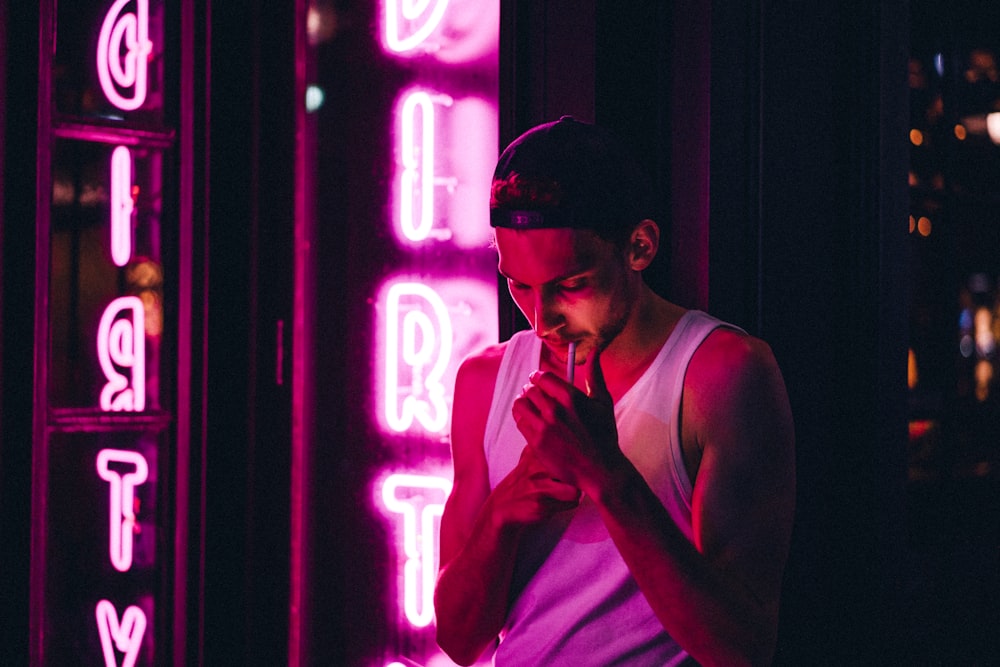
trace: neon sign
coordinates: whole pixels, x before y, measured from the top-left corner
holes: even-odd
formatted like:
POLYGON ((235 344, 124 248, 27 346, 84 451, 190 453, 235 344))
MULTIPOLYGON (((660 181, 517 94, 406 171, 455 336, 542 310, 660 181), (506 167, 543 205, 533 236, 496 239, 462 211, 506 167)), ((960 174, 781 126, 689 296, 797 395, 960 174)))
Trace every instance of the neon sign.
POLYGON ((134 0, 136 9, 134 13, 125 12, 124 8, 133 0, 116 0, 106 15, 99 35, 97 51, 97 71, 102 90, 109 101, 118 108, 125 111, 135 110, 145 103, 147 89, 147 61, 153 46, 149 38, 148 0, 134 0), (127 92, 132 89, 129 97, 119 91, 127 92))
MULTIPOLYGON (((415 81, 399 91, 393 114, 395 169, 392 180, 391 227, 404 253, 414 260, 412 271, 402 266, 379 286, 376 302, 376 418, 389 440, 407 443, 400 451, 406 473, 385 470, 374 486, 376 507, 394 526, 397 622, 419 637, 410 647, 424 652, 416 661, 423 664, 450 663, 433 644, 432 634, 423 631, 434 623, 433 595, 439 561, 438 538, 440 519, 453 483, 448 478, 428 471, 429 463, 436 469, 447 456, 452 393, 460 359, 473 351, 496 342, 497 289, 487 202, 498 142, 498 123, 496 98, 499 3, 495 0, 384 0, 383 4, 382 47, 389 56, 410 58, 415 81)), ((388 665, 417 664, 397 657, 382 663, 388 665)))
POLYGON ((111 184, 110 188, 111 204, 110 226, 111 230, 110 245, 113 262, 120 267, 125 266, 131 258, 132 250, 132 215, 134 208, 132 196, 132 182, 133 178, 131 154, 127 146, 117 146, 112 154, 111 165, 111 184))
POLYGON ((401 161, 403 167, 400 188, 400 226, 403 236, 411 241, 422 241, 430 236, 434 220, 435 186, 445 185, 453 191, 457 184, 455 178, 438 178, 435 174, 435 122, 434 103, 450 106, 454 100, 446 95, 433 95, 419 90, 404 96, 399 115, 401 122, 401 161))
POLYGON ((383 7, 380 39, 384 51, 394 57, 413 59, 424 57, 447 65, 480 63, 490 68, 495 67, 499 33, 499 1, 492 0, 386 0, 383 7))
POLYGON ((407 619, 414 627, 426 627, 433 621, 433 594, 438 565, 437 538, 437 524, 443 512, 444 504, 452 485, 449 480, 439 477, 410 474, 391 474, 383 482, 381 492, 382 501, 389 512, 402 515, 403 533, 403 550, 406 560, 403 570, 404 612, 407 619))
MULTIPOLYGON (((135 488, 147 480, 149 469, 146 458, 138 452, 115 449, 103 449, 97 454, 96 467, 99 477, 109 483, 109 558, 116 571, 126 572, 132 568, 133 541, 136 530, 135 500, 135 488), (123 473, 112 469, 112 464, 122 464, 133 467, 133 471, 123 473)), ((130 667, 135 664, 143 639, 147 623, 146 615, 139 606, 132 605, 126 608, 120 621, 114 603, 102 598, 95 607, 96 620, 106 667, 114 667, 118 665, 115 649, 124 654, 122 667, 130 667)))
POLYGON ((451 357, 452 332, 451 321, 445 304, 433 289, 422 283, 409 282, 392 284, 386 296, 385 403, 385 419, 391 429, 398 432, 407 431, 416 419, 428 432, 437 433, 443 431, 448 422, 448 410, 445 401, 445 386, 440 382, 451 357), (401 367, 406 369, 409 379, 400 381, 401 367))
POLYGON ((145 339, 144 306, 142 300, 135 296, 124 296, 115 299, 107 306, 100 320, 97 337, 98 359, 107 381, 100 395, 100 408, 105 411, 142 411, 145 406, 145 339), (123 375, 117 368, 131 369, 130 375, 123 375), (127 317, 118 318, 123 312, 127 317))
POLYGON ((488 219, 488 208, 481 203, 489 197, 490 178, 497 142, 497 117, 495 104, 475 95, 459 97, 412 87, 401 94, 396 105, 397 155, 393 199, 394 230, 401 244, 420 248, 419 243, 431 240, 450 243, 463 248, 481 250, 489 244, 491 230, 488 219), (447 149, 461 144, 461 151, 447 149))
POLYGON ((168 168, 174 158, 182 165, 186 148, 167 106, 177 98, 177 81, 169 69, 186 58, 190 46, 163 37, 179 27, 183 9, 158 0, 97 0, 93 2, 43 2, 40 75, 47 84, 39 103, 53 110, 46 118, 45 173, 38 176, 47 186, 48 202, 38 202, 45 219, 54 220, 39 240, 48 250, 41 264, 38 331, 45 341, 36 359, 42 383, 34 401, 37 412, 51 417, 35 429, 32 449, 44 459, 32 472, 32 550, 28 629, 33 662, 134 667, 153 663, 172 650, 154 650, 161 625, 169 642, 169 618, 157 609, 163 596, 167 607, 184 605, 183 579, 188 574, 172 567, 170 542, 158 539, 159 530, 183 540, 188 532, 172 511, 159 511, 162 503, 175 510, 185 497, 160 486, 159 461, 180 466, 188 443, 171 427, 175 401, 161 401, 161 395, 176 396, 185 383, 161 377, 160 366, 177 362, 182 375, 188 363, 184 333, 163 341, 163 252, 180 264, 188 254, 178 216, 162 219, 163 213, 183 209, 183 186, 173 182, 184 175, 168 168), (100 214, 99 225, 91 230, 91 213, 100 214))
POLYGON ((137 660, 147 622, 145 614, 139 607, 133 605, 126 608, 119 622, 116 608, 110 601, 103 599, 96 604, 95 614, 106 667, 118 667, 115 649, 125 654, 120 667, 132 667, 137 660))
POLYGON ((385 24, 384 43, 388 50, 400 54, 412 51, 421 46, 440 24, 448 7, 449 0, 385 0, 385 24))
POLYGON ((135 494, 135 487, 145 482, 148 476, 148 465, 146 459, 139 453, 125 450, 103 449, 98 454, 96 465, 99 477, 109 483, 109 554, 112 565, 120 572, 127 572, 132 567, 133 538, 136 528, 136 518, 134 510, 135 494), (112 462, 132 465, 135 469, 132 473, 121 474, 110 469, 112 462))
POLYGON ((380 399, 379 418, 389 434, 444 436, 450 423, 451 390, 460 359, 477 348, 495 341, 496 286, 484 280, 464 278, 419 282, 410 275, 385 280, 378 303, 380 312, 378 357, 382 366, 379 391, 380 399))

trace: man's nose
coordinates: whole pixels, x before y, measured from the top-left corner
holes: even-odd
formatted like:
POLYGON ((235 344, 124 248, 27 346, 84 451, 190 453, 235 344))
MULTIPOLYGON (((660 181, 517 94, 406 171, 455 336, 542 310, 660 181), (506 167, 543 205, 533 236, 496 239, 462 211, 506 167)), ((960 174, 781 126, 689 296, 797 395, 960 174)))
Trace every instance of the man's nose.
POLYGON ((562 316, 552 296, 541 290, 535 293, 533 313, 534 315, 532 326, 538 336, 544 337, 553 332, 562 326, 563 320, 562 316))

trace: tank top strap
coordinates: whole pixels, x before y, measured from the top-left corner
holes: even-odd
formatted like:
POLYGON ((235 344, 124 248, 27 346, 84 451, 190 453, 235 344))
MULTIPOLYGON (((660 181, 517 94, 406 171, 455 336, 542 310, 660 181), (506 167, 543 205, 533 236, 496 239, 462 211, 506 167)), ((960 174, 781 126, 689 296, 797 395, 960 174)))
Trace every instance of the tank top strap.
POLYGON ((508 419, 513 402, 528 379, 529 374, 540 366, 541 341, 531 330, 517 332, 508 342, 499 367, 484 435, 484 451, 488 462, 491 487, 495 486, 516 464, 524 444, 523 438, 515 426, 512 419, 508 419), (521 443, 513 447, 508 443, 521 443))

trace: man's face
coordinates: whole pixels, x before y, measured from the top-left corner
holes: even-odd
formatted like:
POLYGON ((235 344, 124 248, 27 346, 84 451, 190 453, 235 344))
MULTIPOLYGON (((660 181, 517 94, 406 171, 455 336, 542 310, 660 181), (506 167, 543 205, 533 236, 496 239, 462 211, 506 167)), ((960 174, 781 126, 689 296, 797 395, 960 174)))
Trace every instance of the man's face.
POLYGON ((563 228, 522 230, 496 228, 496 241, 499 257, 498 269, 507 280, 512 297, 537 334, 561 361, 566 359, 568 342, 576 340, 578 364, 595 345, 603 349, 625 326, 634 298, 635 276, 626 263, 625 252, 590 232, 563 228))

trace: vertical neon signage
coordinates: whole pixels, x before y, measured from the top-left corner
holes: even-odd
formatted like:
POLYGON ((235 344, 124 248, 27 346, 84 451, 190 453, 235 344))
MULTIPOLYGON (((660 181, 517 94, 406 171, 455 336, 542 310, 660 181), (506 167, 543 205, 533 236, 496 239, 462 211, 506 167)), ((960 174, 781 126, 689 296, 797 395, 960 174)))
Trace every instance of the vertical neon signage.
POLYGON ((447 95, 432 95, 422 90, 405 95, 399 113, 401 132, 400 146, 402 169, 400 189, 399 224, 403 236, 410 241, 422 241, 430 235, 434 219, 435 187, 442 184, 454 189, 457 184, 454 178, 437 178, 435 172, 435 147, 434 134, 435 120, 434 103, 449 107, 453 100, 447 95))
POLYGON ((394 598, 387 601, 391 618, 411 655, 403 656, 388 647, 384 664, 428 664, 444 660, 433 641, 433 590, 437 572, 439 522, 452 481, 440 471, 450 470, 448 437, 455 375, 461 359, 497 338, 497 302, 494 253, 489 245, 488 203, 490 178, 497 153, 497 66, 499 19, 499 0, 383 0, 380 39, 385 54, 405 60, 415 76, 397 94, 391 129, 394 159, 389 226, 406 257, 391 275, 385 275, 376 295, 376 418, 388 445, 399 453, 373 483, 373 502, 390 527, 394 598))
POLYGON ((190 257, 183 231, 190 218, 185 198, 188 159, 183 128, 173 125, 180 100, 177 76, 164 77, 174 65, 193 63, 193 45, 165 35, 180 27, 184 6, 163 0, 88 0, 81 2, 44 0, 38 17, 39 79, 38 185, 38 211, 34 302, 36 306, 32 441, 32 516, 28 622, 32 663, 143 667, 176 659, 171 614, 162 612, 161 602, 182 610, 186 605, 186 574, 168 555, 185 547, 184 498, 160 485, 162 480, 183 480, 185 471, 163 477, 160 464, 183 465, 184 414, 171 411, 186 404, 176 390, 189 364, 184 330, 164 321, 164 295, 187 296, 164 281, 163 257, 180 266, 190 257), (176 536, 176 547, 162 536, 176 536))
POLYGON ((136 452, 111 449, 104 449, 98 455, 96 465, 99 477, 109 483, 110 492, 109 501, 109 558, 115 569, 121 572, 127 572, 132 564, 133 538, 136 527, 136 517, 134 509, 135 497, 135 487, 146 481, 148 474, 148 465, 144 456, 136 452), (112 470, 110 466, 111 462, 127 464, 135 468, 132 472, 124 474, 112 470))
MULTIPOLYGON (((106 412, 143 412, 146 408, 146 304, 139 296, 126 295, 113 298, 102 311, 96 335, 97 357, 104 381, 98 400, 100 410, 106 412)), ((95 65, 100 86, 108 102, 123 111, 137 110, 146 103, 149 62, 153 47, 149 34, 149 0, 115 0, 105 13, 98 39, 95 65)), ((98 451, 95 463, 96 474, 107 486, 107 557, 112 569, 121 574, 130 572, 134 564, 135 540, 139 530, 137 489, 150 478, 150 465, 145 456, 137 451, 105 447, 98 451)), ((94 617, 105 667, 133 667, 139 659, 147 632, 147 614, 138 604, 127 604, 121 612, 111 600, 101 596, 94 605, 94 617)), ((135 214, 133 155, 128 146, 118 144, 111 152, 109 175, 109 255, 115 267, 126 268, 133 259, 133 219, 135 214)))
MULTIPOLYGON (((115 570, 124 573, 132 569, 134 537, 138 530, 136 488, 148 480, 149 466, 145 457, 140 453, 128 450, 106 448, 100 450, 96 458, 96 470, 99 478, 108 483, 108 559, 115 570)), ((132 667, 138 658, 147 625, 146 613, 138 605, 129 605, 123 612, 120 619, 114 604, 110 600, 100 599, 95 606, 95 616, 105 667, 118 667, 117 651, 123 654, 122 667, 132 667)))
MULTIPOLYGON (((106 380, 99 397, 100 410, 112 412, 140 412, 145 409, 146 347, 145 305, 140 297, 128 295, 115 298, 103 310, 96 336, 98 362, 106 380)), ((128 450, 105 448, 98 453, 96 460, 97 476, 108 484, 108 558, 115 571, 126 573, 132 569, 135 535, 138 531, 136 487, 147 481, 150 466, 142 454, 128 450)), ((147 619, 144 611, 137 605, 127 605, 120 618, 113 602, 102 598, 96 603, 95 616, 105 667, 119 667, 117 653, 122 653, 121 667, 133 667, 138 659, 146 633, 147 619)), ((131 153, 126 146, 118 146, 112 151, 110 174, 110 252, 114 265, 125 267, 132 259, 133 174, 131 153)), ((125 33, 134 41, 135 20, 123 22, 113 34, 125 33)), ((125 3, 119 2, 112 11, 118 10, 125 3)), ((101 55, 99 51, 98 60, 100 71, 101 55)))
POLYGON ((145 307, 141 299, 135 296, 125 296, 114 299, 105 310, 100 322, 97 335, 98 357, 107 382, 100 393, 100 408, 106 411, 142 411, 145 406, 145 307), (127 376, 119 368, 129 371, 127 376), (117 317, 124 312, 125 318, 117 317))
POLYGON ((401 55, 408 55, 426 48, 425 43, 441 23, 449 4, 448 0, 386 0, 384 10, 384 44, 389 51, 401 55))
POLYGON ((108 101, 121 110, 128 111, 137 109, 143 105, 146 99, 147 86, 148 56, 152 51, 153 45, 149 38, 148 0, 117 0, 107 12, 99 35, 97 53, 97 72, 102 89, 108 101), (134 1, 136 7, 134 12, 125 11, 126 6, 134 1))
POLYGON ((138 657, 147 622, 144 612, 137 606, 129 606, 124 612, 120 621, 113 603, 102 599, 96 606, 95 613, 105 665, 105 667, 118 667, 115 649, 125 654, 120 667, 133 667, 138 657))
POLYGON ((387 510, 402 517, 402 552, 406 558, 403 570, 404 612, 407 619, 414 627, 426 627, 433 621, 433 591, 438 566, 437 545, 438 521, 443 513, 445 500, 451 489, 451 482, 444 478, 426 475, 404 474, 391 474, 382 483, 382 500, 387 510))
POLYGON ((442 378, 451 358, 452 333, 451 320, 444 302, 434 290, 424 283, 392 283, 385 298, 387 314, 385 356, 385 419, 391 429, 397 432, 406 432, 417 422, 430 433, 441 433, 447 427, 448 413, 446 402, 446 390, 442 378), (401 368, 409 375, 409 379, 400 379, 401 368))
POLYGON ((134 208, 132 196, 132 154, 126 146, 117 146, 111 155, 111 184, 110 191, 111 199, 110 242, 112 259, 116 266, 123 267, 130 261, 132 250, 132 216, 134 208))

